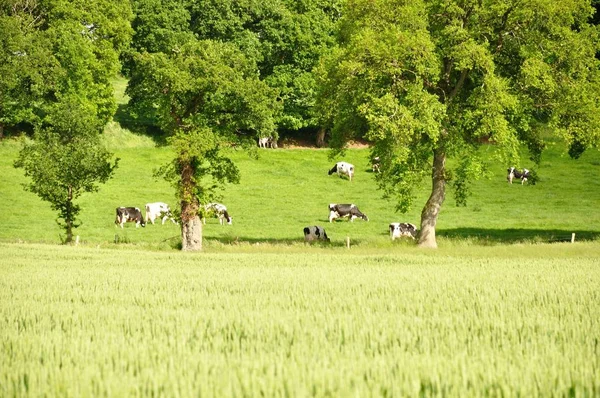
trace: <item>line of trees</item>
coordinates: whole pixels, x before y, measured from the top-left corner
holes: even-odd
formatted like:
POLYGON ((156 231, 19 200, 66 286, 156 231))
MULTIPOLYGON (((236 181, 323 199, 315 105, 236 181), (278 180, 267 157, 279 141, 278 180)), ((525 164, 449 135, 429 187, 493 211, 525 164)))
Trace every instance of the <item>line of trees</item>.
POLYGON ((431 196, 423 208, 419 244, 435 248, 435 226, 450 183, 459 205, 467 202, 470 181, 485 173, 486 160, 478 157, 477 147, 492 140, 501 164, 518 164, 520 144, 525 143, 533 159, 539 161, 547 134, 564 138, 573 157, 600 143, 600 77, 597 56, 600 39, 591 2, 584 0, 519 2, 508 0, 275 0, 267 2, 248 0, 134 0, 130 3, 111 0, 1 0, 0 5, 0 136, 6 127, 31 126, 34 140, 24 147, 16 164, 32 177, 30 188, 60 212, 70 241, 78 208, 72 202, 80 192, 91 191, 110 177, 118 163, 101 147, 99 135, 116 110, 109 79, 120 70, 128 77, 129 113, 135 121, 162 130, 175 150, 175 158, 158 171, 174 185, 180 205, 183 250, 201 250, 202 231, 198 216, 202 203, 212 199, 226 183, 239 182, 239 171, 223 150, 232 146, 251 149, 257 136, 276 136, 283 131, 300 131, 321 143, 329 132, 332 157, 341 155, 349 140, 359 138, 372 142, 372 155, 380 157, 382 173, 376 176, 383 193, 395 201, 400 212, 413 205, 413 187, 425 178, 432 181, 431 196), (79 170, 75 173, 42 174, 37 162, 63 159, 57 170, 79 170), (43 161, 41 155, 54 153, 48 148, 63 148, 43 161), (457 158, 456 167, 448 168, 448 158, 457 158))

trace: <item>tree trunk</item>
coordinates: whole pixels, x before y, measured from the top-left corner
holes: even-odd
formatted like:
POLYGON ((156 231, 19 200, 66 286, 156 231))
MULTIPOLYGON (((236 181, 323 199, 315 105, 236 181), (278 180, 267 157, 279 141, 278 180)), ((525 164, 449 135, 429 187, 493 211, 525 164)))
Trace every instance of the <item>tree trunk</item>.
POLYGON ((437 248, 435 231, 438 215, 445 198, 445 167, 446 155, 444 150, 437 148, 434 152, 434 157, 432 175, 432 192, 421 214, 421 229, 419 239, 419 246, 427 248, 437 248))
POLYGON ((199 216, 195 216, 192 220, 182 221, 182 251, 198 251, 202 250, 202 223, 199 216))
POLYGON ((324 127, 322 127, 318 130, 316 140, 316 146, 320 148, 325 146, 325 135, 326 131, 324 127))
POLYGON ((70 244, 73 240, 73 223, 72 200, 73 196, 72 193, 72 189, 69 185, 68 190, 68 194, 66 206, 65 223, 66 235, 67 233, 65 244, 70 244))
POLYGON ((185 162, 181 164, 181 179, 182 195, 181 208, 182 230, 182 250, 187 251, 198 251, 202 250, 202 224, 198 215, 199 203, 195 195, 194 168, 191 162, 185 162))
POLYGON ((2 123, 0 123, 0 139, 1 141, 4 137, 4 124, 2 123))

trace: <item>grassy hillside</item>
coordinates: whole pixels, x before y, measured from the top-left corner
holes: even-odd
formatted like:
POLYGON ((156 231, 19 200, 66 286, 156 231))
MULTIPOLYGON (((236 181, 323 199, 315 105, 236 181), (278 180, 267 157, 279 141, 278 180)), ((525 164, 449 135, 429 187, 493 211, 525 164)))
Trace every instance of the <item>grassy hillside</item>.
MULTIPOLYGON (((319 224, 325 226, 335 245, 342 245, 347 235, 355 245, 382 247, 391 246, 386 225, 395 221, 419 223, 420 210, 427 197, 428 183, 421 188, 413 209, 406 215, 394 213, 394 202, 382 198, 369 167, 367 149, 350 149, 344 158, 358 167, 353 182, 326 173, 333 163, 327 157, 327 150, 303 149, 279 149, 275 150, 261 150, 259 159, 253 159, 243 152, 235 152, 231 154, 241 171, 241 184, 228 187, 223 200, 234 219, 232 226, 220 226, 216 219, 209 220, 204 231, 207 247, 266 243, 291 244, 302 241, 303 226, 319 224), (354 203, 371 218, 369 222, 358 220, 352 223, 341 221, 328 224, 328 203, 354 203)), ((456 207, 450 192, 439 218, 438 230, 443 244, 444 237, 461 240, 475 238, 488 242, 568 239, 573 231, 580 239, 600 236, 600 152, 589 151, 576 161, 569 159, 558 145, 547 152, 538 171, 541 180, 536 186, 507 185, 505 165, 496 165, 492 178, 476 182, 468 207, 456 207)), ((117 235, 120 242, 129 242, 150 247, 174 247, 179 243, 179 228, 172 224, 135 229, 131 223, 123 230, 114 226, 115 208, 120 205, 143 207, 146 202, 163 201, 175 205, 172 188, 164 181, 153 177, 153 170, 168 161, 171 155, 168 147, 156 147, 150 138, 132 134, 115 124, 107 131, 107 141, 121 161, 115 177, 102 187, 99 193, 81 197, 83 224, 76 232, 84 242, 92 244, 111 244, 117 235)), ((0 241, 59 242, 60 230, 54 221, 56 217, 47 204, 22 189, 21 184, 25 182, 22 171, 11 167, 20 147, 16 141, 0 141, 0 200, 13 206, 3 217, 0 241)))
POLYGON ((0 244, 0 396, 283 396, 528 396, 600 396, 600 355, 598 341, 600 310, 598 299, 600 246, 595 243, 545 245, 544 251, 527 246, 440 248, 438 252, 413 249, 400 253, 355 256, 352 251, 315 249, 302 253, 169 253, 132 249, 127 251, 28 244, 0 244))

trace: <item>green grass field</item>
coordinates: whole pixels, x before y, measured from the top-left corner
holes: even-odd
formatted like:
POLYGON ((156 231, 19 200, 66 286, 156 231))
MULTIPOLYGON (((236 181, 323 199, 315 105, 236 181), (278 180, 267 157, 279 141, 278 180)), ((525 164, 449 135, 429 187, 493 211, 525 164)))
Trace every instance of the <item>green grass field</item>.
POLYGON ((342 248, 272 253, 204 253, 158 252, 132 248, 126 251, 52 245, 1 243, 0 253, 0 396, 357 396, 598 396, 600 392, 600 247, 596 243, 554 244, 539 250, 530 245, 448 248, 428 252, 412 248, 403 253, 355 254, 342 248))
MULTIPOLYGON (((428 182, 419 189, 415 204, 407 215, 395 213, 393 201, 382 199, 368 165, 368 149, 350 149, 344 159, 355 164, 358 170, 352 182, 327 173, 333 162, 327 159, 328 150, 300 149, 260 150, 260 157, 255 159, 240 151, 231 154, 241 171, 241 184, 227 187, 222 202, 226 204, 234 220, 232 226, 220 226, 215 218, 209 221, 204 229, 206 249, 261 244, 289 245, 300 244, 303 239, 302 229, 308 225, 323 224, 335 245, 342 245, 348 235, 353 245, 365 247, 396 247, 390 242, 387 227, 393 221, 410 222, 419 225, 421 208, 427 197, 428 182), (328 224, 328 203, 354 203, 371 218, 369 222, 358 220, 352 223, 342 220, 328 224)), ((591 150, 576 161, 565 156, 563 148, 557 146, 548 151, 539 170, 541 181, 533 186, 509 185, 506 181, 504 164, 493 168, 493 177, 476 182, 467 207, 456 207, 450 191, 437 223, 441 245, 465 241, 489 244, 528 241, 544 242, 569 239, 574 231, 578 240, 600 237, 600 152, 591 150)), ((168 161, 171 155, 168 147, 156 147, 150 138, 132 134, 113 125, 106 139, 121 161, 114 178, 100 188, 100 192, 83 196, 79 201, 83 209, 80 219, 84 222, 75 232, 85 244, 107 246, 114 245, 115 240, 151 248, 174 249, 180 244, 179 229, 176 225, 150 225, 143 229, 130 224, 123 230, 114 226, 115 208, 119 206, 136 206, 143 209, 146 202, 163 201, 176 206, 173 190, 166 181, 153 177, 153 170, 168 161)), ((0 230, 0 241, 11 242, 17 241, 59 243, 61 231, 55 222, 56 216, 46 204, 20 187, 25 181, 23 171, 11 167, 20 147, 18 142, 6 140, 0 143, 0 197, 3 203, 19 203, 3 216, 3 226, 0 230)))

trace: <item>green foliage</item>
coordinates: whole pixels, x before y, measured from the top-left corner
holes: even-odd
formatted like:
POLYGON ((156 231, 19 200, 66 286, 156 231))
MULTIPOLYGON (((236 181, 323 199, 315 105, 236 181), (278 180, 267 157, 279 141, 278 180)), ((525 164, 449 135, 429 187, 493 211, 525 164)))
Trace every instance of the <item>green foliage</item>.
POLYGON ((50 204, 51 208, 59 213, 59 224, 67 232, 66 243, 72 241, 72 229, 79 226, 76 221, 81 209, 74 201, 84 193, 98 191, 98 184, 106 182, 112 175, 118 163, 118 159, 111 163, 112 154, 105 149, 100 140, 101 123, 90 109, 75 101, 55 104, 45 119, 45 125, 36 131, 33 142, 25 143, 13 166, 24 169, 26 177, 30 177, 30 181, 24 185, 25 189, 31 191, 50 204))
POLYGON ((0 123, 10 125, 25 122, 35 125, 40 122, 56 101, 75 95, 95 106, 97 114, 105 124, 110 119, 116 109, 110 79, 119 69, 119 54, 128 45, 131 32, 129 21, 131 14, 129 3, 104 0, 81 1, 51 0, 10 0, 0 5, 0 33, 2 44, 0 55, 0 123))
POLYGON ((208 203, 218 198, 226 183, 239 183, 240 177, 238 167, 227 157, 222 155, 219 147, 214 141, 215 136, 210 129, 205 128, 175 135, 168 140, 177 156, 169 163, 161 167, 156 171, 155 175, 163 177, 172 184, 179 200, 190 202, 208 203), (190 164, 194 171, 193 184, 189 187, 181 176, 184 172, 184 166, 190 164))
POLYGON ((133 6, 133 12, 135 16, 132 22, 132 27, 135 33, 132 38, 131 50, 141 53, 146 52, 155 53, 160 52, 168 54, 174 51, 193 37, 189 31, 190 15, 182 1, 160 0, 137 0, 132 2, 133 6))
MULTIPOLYGON (((230 44, 239 50, 258 67, 260 78, 276 91, 282 112, 275 115, 278 128, 296 130, 306 127, 316 128, 318 123, 313 110, 316 90, 312 69, 317 63, 320 56, 330 50, 333 45, 340 5, 339 1, 306 0, 302 2, 279 0, 268 2, 207 0, 193 1, 153 0, 136 0, 134 5, 135 18, 133 24, 135 31, 132 46, 132 53, 127 56, 128 73, 136 68, 135 54, 144 52, 170 54, 177 51, 194 38, 230 44)), ((138 116, 152 111, 147 109, 140 113, 138 108, 138 116)))

